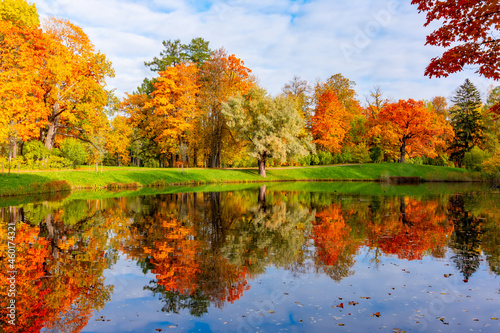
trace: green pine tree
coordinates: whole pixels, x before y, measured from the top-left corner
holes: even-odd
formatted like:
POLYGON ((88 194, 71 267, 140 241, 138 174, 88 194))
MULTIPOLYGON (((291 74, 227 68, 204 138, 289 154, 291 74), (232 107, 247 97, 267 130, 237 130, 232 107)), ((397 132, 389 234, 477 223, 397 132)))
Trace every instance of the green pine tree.
POLYGON ((482 121, 480 109, 482 105, 480 94, 476 87, 471 83, 469 79, 466 79, 463 85, 458 88, 452 100, 454 104, 450 111, 451 123, 455 133, 455 139, 451 146, 451 158, 461 166, 463 162, 464 154, 469 151, 475 146, 480 144, 482 140, 484 127, 482 121))

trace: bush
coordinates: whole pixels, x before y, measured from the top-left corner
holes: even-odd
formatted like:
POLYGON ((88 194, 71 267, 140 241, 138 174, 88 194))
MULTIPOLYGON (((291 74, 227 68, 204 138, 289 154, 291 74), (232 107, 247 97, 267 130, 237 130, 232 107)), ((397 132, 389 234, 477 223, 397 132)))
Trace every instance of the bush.
POLYGON ((41 141, 35 140, 28 142, 24 144, 23 151, 23 155, 26 160, 33 163, 45 159, 50 155, 50 151, 43 145, 41 141))
POLYGON ((488 175, 496 178, 500 177, 500 150, 497 150, 496 154, 491 157, 488 159, 482 162, 481 167, 482 170, 488 175))
POLYGON ((61 145, 60 149, 62 156, 72 162, 74 169, 78 165, 83 164, 87 161, 88 157, 88 153, 84 144, 79 140, 71 138, 67 138, 69 139, 65 139, 61 145))
POLYGON ((142 163, 144 163, 144 167, 149 168, 159 168, 160 165, 158 160, 154 159, 147 159, 142 163))
POLYGON ((474 171, 481 171, 482 165, 482 163, 486 160, 490 158, 490 155, 486 152, 482 150, 478 147, 474 146, 470 151, 465 153, 463 162, 466 169, 474 171))
POLYGON ((333 158, 331 153, 326 151, 319 151, 317 154, 319 161, 319 165, 328 165, 332 163, 333 158))

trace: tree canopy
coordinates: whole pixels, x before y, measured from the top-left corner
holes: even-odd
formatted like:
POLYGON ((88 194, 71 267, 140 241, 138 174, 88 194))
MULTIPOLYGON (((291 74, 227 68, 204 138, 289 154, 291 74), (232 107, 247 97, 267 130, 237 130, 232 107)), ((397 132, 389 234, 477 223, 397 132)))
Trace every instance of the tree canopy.
POLYGON ((282 96, 273 98, 268 96, 262 88, 252 88, 248 93, 240 97, 231 98, 223 107, 223 113, 229 120, 228 125, 244 140, 248 141, 250 148, 250 155, 258 159, 259 175, 266 177, 265 165, 268 158, 274 158, 284 161, 290 156, 300 156, 308 153, 309 142, 305 140, 300 140, 298 136, 303 128, 303 122, 296 104, 290 99, 282 96))

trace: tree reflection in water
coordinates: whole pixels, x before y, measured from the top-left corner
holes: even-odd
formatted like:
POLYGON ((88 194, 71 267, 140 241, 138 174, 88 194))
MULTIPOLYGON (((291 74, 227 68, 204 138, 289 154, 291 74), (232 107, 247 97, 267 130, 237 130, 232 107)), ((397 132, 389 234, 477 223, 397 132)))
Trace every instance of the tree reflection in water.
MULTIPOLYGON (((7 222, 16 220, 17 263, 20 273, 17 278, 19 299, 17 327, 7 327, 7 332, 38 332, 43 327, 48 331, 80 331, 87 323, 94 310, 102 308, 110 298, 114 286, 105 284, 103 272, 115 263, 120 253, 138 262, 144 273, 151 272, 157 276, 145 287, 163 301, 163 311, 176 313, 187 309, 193 316, 200 316, 208 312, 211 306, 221 308, 240 299, 250 287, 250 281, 271 267, 289 270, 298 275, 309 272, 325 274, 337 282, 355 273, 353 268, 360 249, 367 247, 376 263, 382 255, 392 255, 405 260, 417 260, 429 255, 442 258, 450 248, 452 260, 467 282, 479 267, 481 255, 485 255, 492 273, 498 274, 500 265, 500 214, 494 199, 463 194, 426 197, 341 196, 336 193, 320 193, 272 191, 263 186, 259 191, 247 191, 169 194, 99 200, 66 201, 37 203, 1 209, 2 223, 2 240, 1 263, 6 266, 7 222)), ((2 289, 0 314, 2 327, 6 327, 6 290, 2 289)), ((0 278, 5 280, 7 269, 2 268, 0 278)))

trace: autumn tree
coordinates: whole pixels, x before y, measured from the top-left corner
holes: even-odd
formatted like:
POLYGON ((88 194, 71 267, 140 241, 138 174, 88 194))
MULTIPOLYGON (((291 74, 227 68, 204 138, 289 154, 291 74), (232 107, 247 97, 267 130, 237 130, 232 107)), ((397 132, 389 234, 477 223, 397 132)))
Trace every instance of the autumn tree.
POLYGON ((107 133, 106 146, 106 151, 112 156, 117 156, 117 162, 119 166, 123 163, 123 164, 128 165, 130 161, 130 157, 129 146, 130 146, 133 134, 133 129, 130 125, 130 122, 128 118, 121 115, 116 115, 111 121, 111 130, 107 133))
POLYGON ((487 78, 500 79, 500 41, 498 33, 500 29, 500 4, 496 1, 473 0, 467 1, 443 0, 412 0, 412 4, 417 6, 419 12, 426 12, 426 22, 423 26, 428 26, 435 21, 440 21, 440 27, 427 36, 426 45, 440 46, 448 49, 442 55, 432 59, 425 72, 428 77, 445 77, 452 73, 462 71, 467 65, 478 66, 477 73, 487 78))
POLYGON ((345 114, 349 118, 344 129, 346 130, 345 138, 341 144, 342 153, 353 156, 355 160, 360 161, 364 160, 363 155, 367 155, 368 148, 364 139, 366 117, 363 114, 361 106, 358 99, 357 94, 354 88, 356 83, 339 73, 329 77, 325 83, 318 82, 315 87, 314 99, 316 107, 318 109, 320 97, 327 91, 334 92, 339 102, 344 106, 345 114))
POLYGON ((431 103, 434 111, 436 114, 441 115, 446 119, 448 119, 449 115, 449 111, 447 102, 445 97, 440 96, 436 96, 431 99, 431 103))
POLYGON ((25 0, 2 0, 0 3, 0 20, 9 21, 20 27, 37 27, 40 25, 39 18, 36 7, 34 3, 29 3, 25 0))
POLYGON ((144 107, 152 111, 151 115, 146 120, 149 131, 154 134, 154 139, 158 144, 162 153, 169 153, 174 157, 176 150, 186 137, 186 131, 193 127, 193 121, 197 115, 196 97, 199 93, 196 81, 197 68, 193 65, 186 65, 182 64, 173 67, 169 67, 162 71, 154 84, 155 88, 152 94, 152 98, 144 107))
POLYGON ((451 157, 461 165, 465 153, 470 151, 476 145, 481 143, 483 136, 484 125, 482 124, 481 111, 480 111, 482 104, 480 94, 476 87, 467 79, 456 91, 452 100, 454 104, 450 111, 451 123, 455 132, 455 138, 450 148, 452 150, 451 157))
POLYGON ((45 127, 41 129, 41 139, 49 150, 53 148, 55 141, 58 136, 74 137, 87 142, 92 142, 92 135, 105 126, 106 122, 105 108, 109 101, 109 93, 106 89, 106 78, 115 76, 111 64, 102 53, 95 51, 93 45, 81 28, 65 20, 53 18, 44 24, 45 34, 50 41, 43 79, 42 88, 44 92, 43 98, 48 114, 45 120, 45 127))
POLYGON ((386 142, 394 143, 398 148, 400 155, 400 162, 404 164, 406 155, 408 151, 431 157, 436 156, 436 145, 443 145, 446 139, 453 135, 452 129, 446 122, 443 117, 436 114, 430 111, 424 106, 423 102, 418 102, 410 99, 406 101, 402 100, 396 103, 391 103, 381 110, 377 119, 378 124, 374 131, 383 136, 386 142))
POLYGON ((229 120, 228 125, 239 135, 241 139, 250 142, 250 156, 257 158, 260 176, 266 177, 266 160, 270 158, 280 159, 283 163, 288 157, 300 156, 308 153, 308 149, 312 149, 308 141, 297 138, 303 126, 303 122, 296 105, 292 100, 282 96, 274 98, 267 96, 265 90, 258 88, 253 88, 246 94, 240 97, 231 98, 223 107, 223 113, 229 120))
POLYGON ((343 103, 340 102, 336 94, 331 90, 327 90, 322 92, 317 101, 314 115, 312 119, 311 133, 314 139, 314 143, 318 144, 321 148, 333 153, 340 153, 345 138, 351 126, 350 122, 352 117, 347 111, 343 103))
POLYGON ((317 97, 321 96, 324 91, 329 90, 335 93, 338 99, 344 106, 347 112, 353 115, 359 115, 361 112, 361 108, 359 104, 359 100, 357 98, 357 94, 354 88, 356 84, 354 81, 350 80, 342 75, 343 74, 338 73, 338 74, 333 75, 324 83, 318 83, 316 86, 316 95, 317 97))
POLYGON ((250 76, 251 70, 245 66, 243 61, 234 55, 228 55, 224 49, 219 49, 212 54, 209 60, 204 63, 200 70, 200 100, 200 111, 202 112, 199 132, 203 133, 203 142, 202 144, 208 153, 209 166, 213 168, 221 167, 224 151, 228 154, 230 150, 234 151, 236 142, 231 136, 225 116, 222 111, 222 105, 227 102, 229 98, 238 94, 245 94, 254 84, 250 76))
POLYGON ((41 80, 40 76, 43 72, 47 43, 46 39, 39 27, 38 15, 34 6, 22 1, 9 0, 0 2, 0 134, 0 143, 6 143, 9 151, 9 159, 17 157, 18 143, 38 138, 40 128, 44 126, 45 111, 42 97, 41 80))

